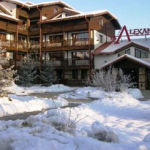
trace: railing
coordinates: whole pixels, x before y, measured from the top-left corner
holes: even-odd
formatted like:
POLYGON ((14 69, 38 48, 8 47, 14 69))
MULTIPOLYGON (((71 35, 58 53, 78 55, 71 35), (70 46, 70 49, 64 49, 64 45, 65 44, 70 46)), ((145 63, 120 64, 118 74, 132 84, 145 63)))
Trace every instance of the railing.
POLYGON ((24 31, 28 31, 28 26, 24 25, 19 25, 19 30, 24 31))
POLYGON ((57 67, 59 66, 62 67, 60 66, 65 67, 69 66, 67 67, 76 66, 88 66, 89 64, 89 60, 87 59, 68 59, 64 60, 51 60, 49 61, 53 64, 52 65, 57 67))
POLYGON ((0 47, 5 48, 15 48, 16 46, 16 44, 14 40, 0 40, 0 47))
MULTIPOLYGON (((44 41, 43 43, 43 47, 49 48, 58 47, 62 47, 77 46, 75 47, 81 46, 85 46, 89 45, 89 39, 88 38, 84 38, 82 39, 75 39, 77 40, 71 39, 66 40, 52 41, 44 41)), ((93 43, 93 39, 90 39, 90 43, 92 46, 93 43)))
POLYGON ((31 32, 34 32, 39 31, 39 27, 36 25, 31 25, 29 28, 30 33, 31 32))
POLYGON ((34 42, 29 42, 28 44, 28 48, 31 50, 36 50, 40 48, 40 45, 38 41, 32 41, 34 42))

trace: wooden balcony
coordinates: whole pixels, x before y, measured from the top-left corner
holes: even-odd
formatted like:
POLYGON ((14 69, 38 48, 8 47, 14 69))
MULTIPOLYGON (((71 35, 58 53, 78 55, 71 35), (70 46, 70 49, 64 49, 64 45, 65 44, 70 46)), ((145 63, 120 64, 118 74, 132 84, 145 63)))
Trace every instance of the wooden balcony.
MULTIPOLYGON (((89 47, 89 39, 87 38, 83 38, 85 39, 78 39, 74 40, 72 39, 57 41, 49 41, 43 42, 42 48, 44 48, 42 49, 48 51, 55 50, 67 50, 82 49, 88 49, 89 47)), ((90 44, 92 47, 94 43, 93 39, 90 39, 90 44)))
POLYGON ((29 27, 25 25, 19 25, 19 33, 22 34, 28 35, 28 29, 29 27))
POLYGON ((30 26, 28 32, 29 30, 29 35, 35 35, 39 34, 39 29, 38 25, 32 25, 30 26))
POLYGON ((28 43, 28 47, 30 51, 34 51, 39 50, 40 46, 39 42, 33 41, 35 42, 30 42, 28 43))
POLYGON ((2 49, 12 50, 16 50, 17 45, 15 41, 13 40, 1 40, 0 43, 0 47, 4 48, 2 49))
MULTIPOLYGON (((17 42, 16 42, 13 40, 1 40, 0 43, 0 47, 2 47, 2 48, 7 50, 16 51, 17 49, 17 42)), ((27 43, 22 41, 19 41, 18 44, 18 50, 23 52, 27 52, 27 43)))
POLYGON ((51 60, 49 61, 53 64, 51 65, 55 67, 56 68, 60 68, 58 67, 63 68, 67 68, 65 67, 70 68, 77 68, 75 67, 79 68, 82 67, 83 68, 87 68, 89 65, 89 59, 66 59, 64 60, 51 60))

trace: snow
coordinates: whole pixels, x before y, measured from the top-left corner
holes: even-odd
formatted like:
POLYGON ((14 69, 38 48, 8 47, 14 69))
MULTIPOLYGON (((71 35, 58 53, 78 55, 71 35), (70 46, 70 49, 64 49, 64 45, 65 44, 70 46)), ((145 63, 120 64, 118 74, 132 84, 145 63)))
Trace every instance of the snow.
POLYGON ((112 53, 121 48, 131 43, 134 43, 145 47, 149 49, 150 49, 150 38, 144 39, 146 38, 140 38, 138 39, 132 39, 131 41, 125 40, 120 41, 119 44, 117 44, 113 43, 106 48, 102 51, 101 50, 101 54, 106 53, 112 53))
MULTIPOLYGON (((106 92, 101 89, 97 88, 89 87, 82 87, 84 88, 79 88, 73 93, 73 98, 75 102, 78 97, 95 97, 99 100, 94 101, 90 103, 85 103, 77 107, 71 108, 61 108, 49 110, 43 113, 41 113, 35 116, 29 116, 26 120, 4 121, 0 121, 0 144, 1 150, 43 150, 47 150, 51 149, 56 150, 112 150, 150 150, 150 101, 144 102, 137 100, 141 96, 141 91, 137 89, 129 89, 126 93, 116 92, 106 92)), ((32 100, 32 97, 28 96, 17 96, 13 94, 9 96, 12 98, 12 102, 16 100, 23 102, 28 102, 32 100)), ((37 104, 38 98, 35 98, 35 102, 37 107, 41 104, 37 104)), ((69 93, 66 94, 69 98, 69 93)), ((35 92, 40 90, 34 90, 35 92)), ((7 107, 7 110, 11 109, 7 107)), ((65 98, 65 93, 63 95, 65 98)), ((62 94, 60 98, 62 99, 62 94)), ((19 102, 17 102, 19 107, 19 102)))
POLYGON ((18 95, 28 95, 30 93, 37 93, 52 92, 61 92, 74 90, 76 88, 73 88, 66 86, 62 84, 58 84, 47 87, 43 86, 43 87, 39 85, 40 86, 25 87, 27 88, 23 87, 21 87, 17 86, 14 82, 12 85, 13 86, 7 87, 7 91, 8 90, 12 93, 14 93, 18 95))
POLYGON ((52 108, 57 108, 63 106, 67 106, 68 104, 68 102, 64 99, 60 97, 59 97, 56 99, 39 98, 31 96, 19 96, 11 94, 7 96, 10 98, 4 97, 5 98, 0 98, 0 117, 12 115, 20 113, 31 112, 36 111, 40 111, 52 108))

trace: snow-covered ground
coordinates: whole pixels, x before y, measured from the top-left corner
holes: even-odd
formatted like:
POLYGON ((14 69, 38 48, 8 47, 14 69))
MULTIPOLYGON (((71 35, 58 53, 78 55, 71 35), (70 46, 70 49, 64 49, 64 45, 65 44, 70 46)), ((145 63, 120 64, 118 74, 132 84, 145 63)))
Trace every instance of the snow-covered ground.
MULTIPOLYGON (((43 114, 40 114, 35 116, 31 116, 25 120, 7 121, 0 121, 0 150, 66 150, 150 150, 150 101, 142 102, 136 99, 143 97, 141 93, 138 89, 130 89, 127 93, 111 92, 106 92, 96 88, 87 87, 78 89, 73 93, 67 93, 60 96, 74 99, 79 98, 86 98, 93 97, 99 99, 88 104, 86 103, 74 108, 70 108, 51 110, 48 111, 43 114)), ((19 96, 11 95, 14 100, 19 96)), ((23 97, 21 101, 23 101, 23 97)))
POLYGON ((75 89, 77 88, 70 87, 60 84, 53 85, 48 87, 43 86, 39 86, 25 87, 27 88, 23 87, 20 87, 13 83, 13 85, 9 87, 5 88, 8 90, 12 93, 14 93, 18 95, 28 95, 30 93, 37 93, 52 92, 59 92, 70 91, 75 89))

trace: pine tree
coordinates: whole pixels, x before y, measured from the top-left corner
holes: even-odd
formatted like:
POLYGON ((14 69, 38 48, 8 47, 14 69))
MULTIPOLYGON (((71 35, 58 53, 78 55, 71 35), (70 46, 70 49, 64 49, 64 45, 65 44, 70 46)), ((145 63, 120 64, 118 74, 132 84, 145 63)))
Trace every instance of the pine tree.
POLYGON ((41 80, 43 81, 43 85, 47 86, 52 85, 52 83, 56 81, 57 78, 54 72, 54 70, 51 63, 49 62, 44 62, 42 66, 42 69, 40 75, 41 80))
POLYGON ((14 76, 16 73, 15 69, 14 71, 13 68, 14 66, 9 67, 5 68, 1 67, 4 66, 7 62, 8 64, 8 60, 5 56, 4 58, 4 53, 6 53, 6 50, 2 48, 1 44, 1 40, 0 42, 0 94, 1 96, 7 94, 7 92, 5 88, 6 87, 11 85, 14 80, 14 76))
POLYGON ((19 79, 15 82, 19 85, 25 87, 29 87, 33 85, 33 81, 38 77, 37 73, 37 69, 36 68, 38 64, 38 63, 32 60, 29 54, 28 54, 25 59, 20 61, 19 64, 18 72, 17 73, 19 77, 19 79))

